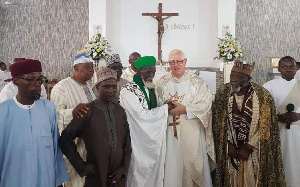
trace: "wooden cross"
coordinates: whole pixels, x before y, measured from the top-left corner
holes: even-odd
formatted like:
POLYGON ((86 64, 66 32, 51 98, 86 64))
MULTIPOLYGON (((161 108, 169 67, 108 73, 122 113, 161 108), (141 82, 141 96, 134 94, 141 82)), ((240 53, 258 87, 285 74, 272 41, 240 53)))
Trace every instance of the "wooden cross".
POLYGON ((164 31, 164 28, 163 21, 168 18, 172 16, 177 16, 180 14, 176 13, 162 13, 162 3, 159 3, 158 9, 158 13, 142 13, 142 16, 150 16, 157 20, 158 22, 158 32, 157 30, 158 36, 158 61, 162 62, 162 58, 161 41, 164 31), (167 17, 164 17, 165 16, 167 17))
POLYGON ((177 130, 176 126, 180 124, 179 119, 180 121, 180 116, 174 115, 173 116, 173 123, 169 123, 168 127, 169 126, 173 126, 173 130, 174 136, 177 140, 178 139, 177 130))

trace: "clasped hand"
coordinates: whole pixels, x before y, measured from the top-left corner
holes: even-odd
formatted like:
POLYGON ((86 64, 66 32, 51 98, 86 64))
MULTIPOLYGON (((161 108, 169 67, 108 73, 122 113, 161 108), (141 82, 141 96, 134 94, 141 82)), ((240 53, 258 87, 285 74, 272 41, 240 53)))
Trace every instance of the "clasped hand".
POLYGON ((300 120, 300 114, 299 114, 295 112, 288 112, 284 114, 280 114, 276 115, 278 116, 278 121, 283 123, 292 124, 292 123, 297 121, 300 120))
POLYGON ((177 115, 186 114, 186 108, 185 106, 181 104, 176 101, 172 100, 169 100, 165 101, 165 104, 169 104, 168 105, 169 114, 173 115, 177 115))
POLYGON ((228 156, 239 160, 248 160, 249 157, 252 152, 253 152, 254 148, 254 147, 249 144, 244 145, 243 147, 239 149, 229 141, 228 142, 228 156))

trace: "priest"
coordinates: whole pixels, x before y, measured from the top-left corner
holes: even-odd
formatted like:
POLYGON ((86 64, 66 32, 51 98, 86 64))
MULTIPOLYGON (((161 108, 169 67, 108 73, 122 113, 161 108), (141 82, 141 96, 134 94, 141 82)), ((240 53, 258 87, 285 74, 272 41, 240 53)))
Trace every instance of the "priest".
POLYGON ((159 99, 163 101, 172 100, 176 108, 175 108, 169 112, 167 134, 167 148, 165 166, 165 173, 164 186, 181 187, 205 186, 206 187, 212 186, 209 161, 213 170, 215 157, 214 152, 214 146, 212 132, 211 115, 212 95, 204 81, 199 77, 185 70, 187 60, 183 51, 175 49, 169 53, 169 61, 171 72, 162 77, 156 84, 158 92, 159 99))

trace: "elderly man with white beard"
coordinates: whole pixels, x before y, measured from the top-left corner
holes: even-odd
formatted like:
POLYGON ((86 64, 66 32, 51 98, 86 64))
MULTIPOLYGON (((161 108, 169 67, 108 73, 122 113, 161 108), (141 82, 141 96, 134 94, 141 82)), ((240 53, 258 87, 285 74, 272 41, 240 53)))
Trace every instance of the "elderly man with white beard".
POLYGON ((127 182, 126 186, 131 187, 163 187, 164 167, 164 162, 166 151, 166 134, 168 113, 168 109, 172 109, 172 103, 164 104, 160 107, 157 107, 157 101, 154 84, 152 83, 156 70, 155 66, 156 60, 153 56, 147 56, 139 58, 135 61, 135 65, 137 72, 133 78, 133 82, 130 82, 123 86, 120 93, 120 104, 125 109, 130 130, 132 150, 131 160, 127 176, 127 182))
POLYGON ((270 187, 277 187, 286 186, 285 182, 280 144, 279 129, 276 114, 274 101, 270 93, 264 88, 250 81, 252 72, 254 68, 254 64, 249 64, 236 60, 230 75, 230 83, 225 85, 223 90, 218 90, 215 98, 213 122, 214 138, 215 142, 217 167, 214 183, 214 187, 232 186, 233 187, 247 186, 270 187))

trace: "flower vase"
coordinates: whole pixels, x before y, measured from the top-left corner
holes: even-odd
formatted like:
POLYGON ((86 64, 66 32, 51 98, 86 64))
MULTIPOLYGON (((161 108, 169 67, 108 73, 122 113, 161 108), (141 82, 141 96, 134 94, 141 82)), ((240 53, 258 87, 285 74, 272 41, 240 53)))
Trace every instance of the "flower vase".
POLYGON ((223 65, 223 70, 224 84, 229 83, 230 81, 230 77, 231 71, 233 67, 233 62, 225 62, 223 65))
POLYGON ((104 58, 100 59, 99 58, 98 65, 98 69, 101 67, 106 67, 106 62, 104 58))
POLYGON ((106 67, 106 64, 105 59, 100 59, 98 60, 94 60, 94 72, 93 76, 91 80, 91 84, 94 85, 97 81, 97 76, 96 72, 98 71, 100 67, 106 67))

